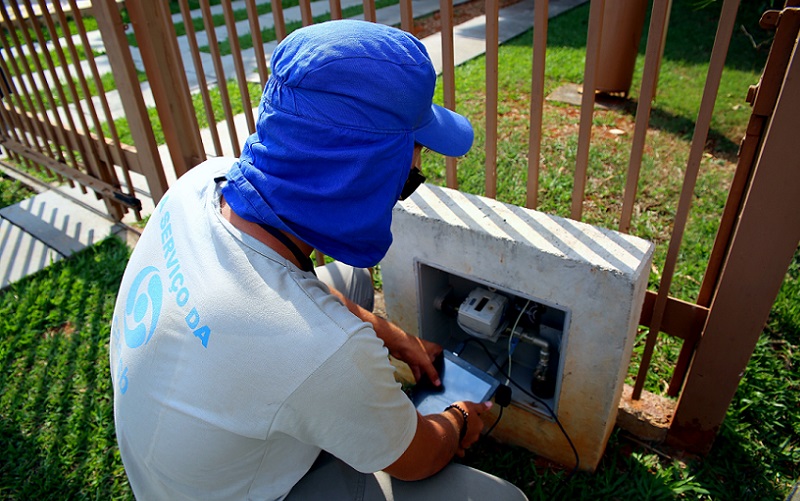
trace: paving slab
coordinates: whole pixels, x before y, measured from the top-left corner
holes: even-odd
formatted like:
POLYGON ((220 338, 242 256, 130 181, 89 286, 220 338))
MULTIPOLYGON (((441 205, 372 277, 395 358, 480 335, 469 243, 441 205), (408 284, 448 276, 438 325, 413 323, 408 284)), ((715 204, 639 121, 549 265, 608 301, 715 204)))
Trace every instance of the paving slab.
POLYGON ((0 290, 17 281, 38 271, 63 258, 57 251, 18 226, 4 219, 0 219, 0 290))
POLYGON ((95 208, 74 199, 65 197, 55 190, 48 190, 14 205, 0 209, 0 288, 4 288, 11 283, 46 267, 58 260, 71 255, 123 230, 122 226, 114 223, 95 208))

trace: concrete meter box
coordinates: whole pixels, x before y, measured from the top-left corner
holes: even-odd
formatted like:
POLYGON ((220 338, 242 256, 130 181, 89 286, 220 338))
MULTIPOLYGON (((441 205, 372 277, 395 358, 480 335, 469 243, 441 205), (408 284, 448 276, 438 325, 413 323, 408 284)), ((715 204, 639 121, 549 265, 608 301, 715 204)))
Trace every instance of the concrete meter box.
POLYGON ((381 265, 388 318, 410 333, 438 343, 512 388, 511 403, 493 433, 499 440, 519 445, 569 467, 576 463, 573 452, 558 424, 562 425, 578 452, 581 469, 592 470, 597 467, 614 424, 647 284, 654 245, 639 238, 440 187, 422 185, 413 196, 395 207, 393 218, 394 243, 381 265))

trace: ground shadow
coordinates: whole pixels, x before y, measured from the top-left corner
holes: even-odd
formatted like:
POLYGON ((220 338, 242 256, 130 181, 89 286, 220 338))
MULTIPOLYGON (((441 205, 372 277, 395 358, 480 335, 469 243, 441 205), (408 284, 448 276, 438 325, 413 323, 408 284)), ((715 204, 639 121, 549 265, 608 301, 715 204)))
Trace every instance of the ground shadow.
MULTIPOLYGON (((655 105, 651 110, 648 124, 648 128, 665 132, 684 139, 687 143, 691 142, 695 129, 696 123, 694 119, 672 113, 655 105)), ((738 156, 739 142, 726 136, 722 131, 710 126, 705 143, 704 150, 733 164, 738 163, 738 156)), ((636 116, 638 101, 633 99, 629 99, 616 109, 632 117, 636 116)))
MULTIPOLYGON (((678 61, 691 65, 706 64, 710 60, 722 7, 722 1, 675 0, 672 6, 663 56, 665 60, 678 61)), ((763 12, 776 7, 777 1, 741 1, 725 64, 726 68, 747 71, 761 71, 767 58, 772 32, 763 30, 758 23, 763 12)), ((589 2, 551 19, 548 25, 547 47, 586 48, 589 14, 589 2)), ((649 5, 639 46, 639 54, 643 56, 646 49, 652 0, 649 5)), ((532 38, 529 32, 505 43, 509 45, 530 45, 532 38)))
POLYGON ((747 440, 732 431, 724 428, 717 437, 714 446, 709 454, 703 458, 697 458, 689 463, 689 468, 697 482, 710 492, 713 499, 726 499, 749 500, 771 499, 780 500, 785 497, 785 493, 780 492, 770 480, 770 477, 763 464, 741 445, 747 440))
MULTIPOLYGON (((665 61, 679 62, 683 65, 706 65, 710 60, 722 3, 712 1, 700 8, 696 0, 676 0, 672 8, 664 56, 665 61)), ((749 33, 758 23, 761 13, 769 8, 771 1, 759 2, 743 2, 739 10, 736 26, 726 60, 725 70, 733 69, 760 73, 766 61, 769 45, 765 44, 758 49, 754 48, 749 33)), ((585 50, 589 13, 589 4, 585 4, 551 20, 548 29, 548 50, 561 47, 585 50)), ((690 141, 694 132, 696 117, 679 115, 659 107, 657 98, 649 118, 649 127, 667 132, 690 141)), ((736 164, 740 138, 730 138, 713 126, 708 132, 705 150, 736 164)), ((614 109, 635 117, 638 101, 631 99, 618 101, 614 109)), ((505 43, 506 46, 530 47, 532 43, 532 29, 525 33, 505 43)), ((645 22, 645 27, 639 47, 639 53, 643 58, 646 48, 650 11, 645 22)), ((638 92, 639 82, 634 81, 633 88, 638 92)), ((742 95, 741 104, 747 106, 742 95)))

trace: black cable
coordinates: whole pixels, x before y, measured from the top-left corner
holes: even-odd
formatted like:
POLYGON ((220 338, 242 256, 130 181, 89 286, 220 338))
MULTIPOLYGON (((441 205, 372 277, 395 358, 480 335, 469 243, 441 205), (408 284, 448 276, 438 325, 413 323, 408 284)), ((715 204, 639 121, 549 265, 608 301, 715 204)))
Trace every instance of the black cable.
MULTIPOLYGON (((545 407, 559 428, 566 439, 575 457, 575 465, 564 480, 564 484, 576 473, 579 468, 580 462, 579 455, 576 448, 568 434, 555 413, 549 405, 545 401, 533 394, 514 380, 509 377, 508 380, 515 386, 528 396, 545 407)), ((504 370, 498 364, 484 343, 480 340, 476 338, 471 337, 464 340, 463 344, 470 342, 475 342, 483 349, 487 356, 499 371, 504 370)), ((492 430, 499 420, 499 417, 497 421, 492 427, 492 430)), ((501 414, 502 416, 502 407, 501 414)))
POLYGON ((497 418, 493 424, 491 426, 488 431, 481 436, 481 439, 488 437, 495 428, 499 422, 502 417, 504 408, 506 408, 504 406, 500 406, 500 410, 497 418))

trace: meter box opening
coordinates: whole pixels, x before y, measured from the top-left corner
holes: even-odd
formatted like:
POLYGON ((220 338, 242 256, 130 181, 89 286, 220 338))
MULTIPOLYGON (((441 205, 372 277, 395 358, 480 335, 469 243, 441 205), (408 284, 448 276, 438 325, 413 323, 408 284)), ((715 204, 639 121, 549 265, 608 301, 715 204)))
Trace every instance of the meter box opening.
MULTIPOLYGON (((445 188, 423 185, 408 199, 395 205, 392 227, 394 242, 381 264, 387 316, 407 332, 435 342, 506 385, 510 375, 511 402, 491 435, 497 440, 522 446, 567 467, 575 466, 575 456, 558 424, 563 426, 577 450, 582 470, 595 470, 614 425, 641 313, 654 245, 636 237, 445 188)), ((496 417, 497 409, 486 420, 490 425, 496 417)))
POLYGON ((437 343, 503 383, 512 387, 511 398, 514 403, 549 420, 553 418, 549 411, 557 412, 560 375, 563 365, 563 354, 567 339, 569 313, 566 309, 520 292, 497 287, 474 277, 466 277, 417 261, 416 266, 419 295, 419 331, 426 334, 425 338, 437 343))

